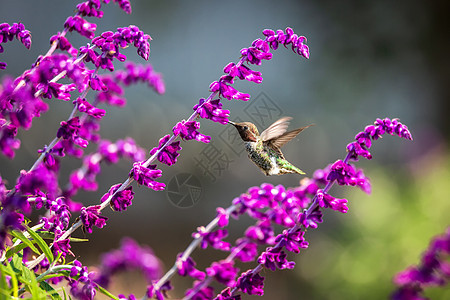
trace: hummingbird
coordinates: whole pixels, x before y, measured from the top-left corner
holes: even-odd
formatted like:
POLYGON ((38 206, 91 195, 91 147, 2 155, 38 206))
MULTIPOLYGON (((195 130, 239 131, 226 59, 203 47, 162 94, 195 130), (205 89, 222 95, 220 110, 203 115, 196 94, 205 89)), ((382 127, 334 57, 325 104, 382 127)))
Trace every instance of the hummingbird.
POLYGON ((252 122, 246 122, 236 123, 229 121, 227 122, 236 128, 245 145, 248 156, 260 169, 266 176, 275 175, 280 175, 288 173, 306 174, 304 172, 287 161, 281 151, 281 147, 287 143, 305 129, 315 124, 313 124, 287 132, 286 133, 291 117, 283 117, 276 121, 260 134, 259 133, 257 128, 252 122))

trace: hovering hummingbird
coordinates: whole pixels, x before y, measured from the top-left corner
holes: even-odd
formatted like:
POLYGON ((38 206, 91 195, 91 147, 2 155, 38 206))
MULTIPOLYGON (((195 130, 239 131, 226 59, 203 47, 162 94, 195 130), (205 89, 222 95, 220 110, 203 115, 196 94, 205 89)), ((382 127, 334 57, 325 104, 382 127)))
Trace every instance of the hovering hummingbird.
POLYGON ((238 131, 245 145, 248 156, 261 170, 266 176, 275 175, 280 175, 288 173, 306 174, 304 172, 287 161, 282 153, 280 148, 296 136, 305 129, 313 125, 313 124, 287 132, 286 131, 292 117, 283 117, 276 121, 260 134, 259 133, 257 128, 253 123, 247 122, 236 123, 229 121, 228 123, 234 126, 238 131))

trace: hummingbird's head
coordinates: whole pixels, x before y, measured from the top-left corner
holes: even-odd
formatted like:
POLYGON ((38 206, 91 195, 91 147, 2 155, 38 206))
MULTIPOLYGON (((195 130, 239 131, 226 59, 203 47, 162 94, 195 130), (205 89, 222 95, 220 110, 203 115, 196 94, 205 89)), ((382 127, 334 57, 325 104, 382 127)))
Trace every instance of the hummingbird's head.
POLYGON ((259 135, 257 128, 253 123, 247 122, 236 123, 229 121, 228 123, 234 126, 238 131, 241 137, 244 142, 256 142, 259 135))

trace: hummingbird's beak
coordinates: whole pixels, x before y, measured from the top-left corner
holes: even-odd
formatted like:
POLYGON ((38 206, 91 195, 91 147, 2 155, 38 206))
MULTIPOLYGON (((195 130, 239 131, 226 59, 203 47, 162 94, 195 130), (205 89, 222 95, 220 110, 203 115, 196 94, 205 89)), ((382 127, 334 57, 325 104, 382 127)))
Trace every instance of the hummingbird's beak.
POLYGON ((228 124, 230 124, 234 126, 236 126, 236 123, 232 122, 233 121, 228 121, 228 124))

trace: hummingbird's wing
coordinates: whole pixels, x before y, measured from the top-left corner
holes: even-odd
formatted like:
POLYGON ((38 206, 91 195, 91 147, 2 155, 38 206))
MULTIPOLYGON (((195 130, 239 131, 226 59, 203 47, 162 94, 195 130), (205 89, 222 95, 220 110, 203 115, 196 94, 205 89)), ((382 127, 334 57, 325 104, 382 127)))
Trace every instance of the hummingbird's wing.
POLYGON ((289 117, 283 117, 276 121, 260 134, 260 137, 264 143, 264 141, 268 141, 270 140, 278 137, 285 133, 288 127, 289 123, 289 121, 293 118, 289 117))
POLYGON ((280 136, 267 141, 267 144, 271 146, 281 152, 279 149, 284 145, 295 137, 301 132, 305 129, 309 127, 315 125, 313 124, 300 128, 284 133, 280 136))

